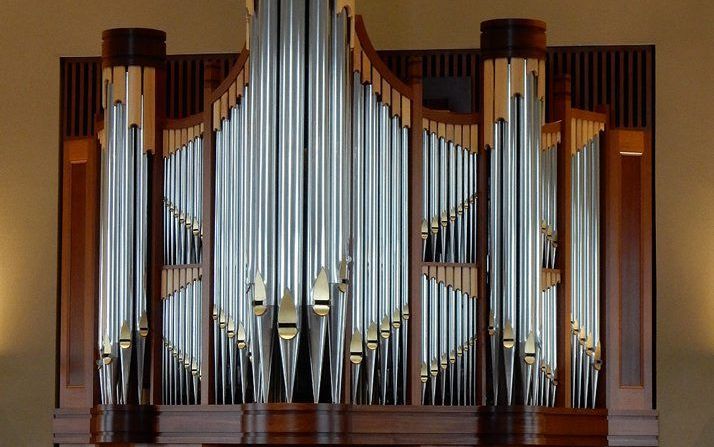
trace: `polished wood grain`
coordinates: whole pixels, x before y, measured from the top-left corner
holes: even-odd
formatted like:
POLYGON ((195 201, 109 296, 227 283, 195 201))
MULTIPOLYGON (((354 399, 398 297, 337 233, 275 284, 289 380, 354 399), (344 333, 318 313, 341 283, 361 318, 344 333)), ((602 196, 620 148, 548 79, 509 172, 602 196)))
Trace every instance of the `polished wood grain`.
MULTIPOLYGON (((384 62, 379 56, 368 35, 362 16, 356 14, 354 23, 356 36, 359 42, 359 47, 363 56, 362 61, 362 68, 363 76, 368 71, 374 74, 374 71, 365 67, 364 63, 366 59, 370 68, 374 67, 381 78, 386 80, 390 84, 392 88, 398 90, 401 95, 414 99, 414 95, 410 86, 414 68, 413 69, 411 60, 407 64, 409 68, 407 70, 406 82, 397 77, 384 62)), ((419 73, 421 73, 421 59, 418 59, 420 64, 419 73)))
MULTIPOLYGON (((558 239, 560 247, 570 247, 572 240, 572 232, 570 214, 572 196, 571 183, 571 154, 569 149, 571 142, 572 109, 571 104, 571 81, 569 76, 562 76, 553 82, 554 88, 554 117, 561 122, 560 132, 561 136, 561 142, 558 146, 557 151, 558 164, 557 171, 558 184, 557 199, 558 212, 557 217, 558 239)), ((556 406, 563 407, 572 407, 572 376, 571 354, 572 350, 571 335, 571 306, 570 279, 569 274, 572 264, 571 253, 569 249, 560 249, 556 261, 556 267, 565 273, 561 279, 561 285, 557 292, 557 307, 558 319, 557 328, 558 348, 557 359, 558 369, 559 391, 556 395, 556 406)))
POLYGON ((605 264, 604 276, 606 297, 606 329, 607 339, 605 345, 608 354, 606 361, 607 406, 612 409, 645 410, 653 408, 654 375, 653 364, 653 304, 652 287, 653 281, 652 262, 652 156, 650 139, 644 130, 610 130, 607 134, 603 171, 605 209, 604 214, 604 226, 605 264))
MULTIPOLYGON (((203 113, 204 119, 203 154, 203 196, 202 200, 203 232, 203 238, 201 266, 203 274, 202 287, 202 313, 204 317, 201 324, 202 353, 213 353, 212 309, 213 289, 213 261, 214 239, 213 235, 214 217, 215 183, 215 134, 213 130, 213 110, 212 105, 215 100, 213 93, 219 85, 221 78, 220 65, 216 63, 206 65, 204 76, 204 98, 203 113)), ((200 402, 205 405, 213 402, 215 385, 214 380, 213 363, 209 355, 203 355, 201 361, 201 369, 202 373, 200 402)))
MULTIPOLYGON (((248 49, 244 47, 242 51, 239 53, 238 57, 225 78, 222 78, 220 72, 220 67, 214 63, 211 65, 210 70, 214 70, 217 78, 220 82, 211 92, 210 97, 212 103, 220 99, 223 94, 228 92, 232 84, 238 79, 241 72, 243 72, 248 60, 249 53, 248 49)), ((207 79, 204 71, 204 84, 207 79)), ((210 79, 212 83, 215 79, 210 79)))
POLYGON ((99 209, 98 182, 99 149, 95 138, 66 139, 63 146, 62 173, 61 242, 59 332, 59 362, 58 375, 59 405, 63 407, 84 407, 93 404, 95 344, 95 315, 97 267, 98 227, 97 223, 99 209))
MULTIPOLYGON (((63 173, 62 228, 82 228, 86 231, 61 242, 71 253, 84 253, 85 259, 71 257, 66 264, 69 272, 83 271, 77 278, 62 270, 60 330, 59 406, 54 415, 54 442, 65 445, 145 443, 149 445, 287 444, 458 445, 657 445, 657 413, 652 410, 653 371, 652 342, 652 174, 650 128, 631 134, 614 134, 606 140, 604 167, 605 238, 604 256, 606 284, 605 362, 601 399, 597 410, 570 409, 570 314, 566 272, 558 299, 561 378, 557 408, 491 407, 421 407, 419 373, 420 338, 416 329, 409 332, 408 407, 293 404, 212 406, 213 387, 210 355, 204 356, 200 406, 160 406, 160 362, 152 362, 151 406, 98 406, 93 365, 96 332, 94 310, 95 286, 90 284, 97 257, 95 243, 91 256, 85 252, 99 221, 82 221, 76 207, 89 208, 94 199, 71 183, 91 182, 89 167, 73 166, 63 173), (620 325, 622 316, 636 316, 640 327, 620 325), (90 300, 73 300, 91 286, 90 300), (639 212, 622 210, 639 206, 639 212), (65 200, 65 181, 70 184, 65 200), (640 253, 623 261, 623 256, 640 253), (640 156, 629 153, 640 149, 640 156)), ((369 40, 361 17, 355 17, 357 59, 364 80, 377 83, 383 99, 410 129, 409 180, 409 225, 410 307, 412 323, 420 321, 421 226, 421 124, 425 118, 444 123, 444 135, 457 135, 457 127, 481 121, 477 114, 455 114, 422 108, 424 76, 440 70, 483 78, 480 57, 465 58, 445 57, 438 66, 418 56, 404 64, 404 82, 379 56, 369 40)), ((179 129, 205 122, 204 181, 204 233, 202 350, 212 352, 211 308, 212 286, 212 234, 214 161, 211 105, 225 97, 226 106, 232 104, 232 92, 249 57, 245 49, 230 68, 219 55, 202 76, 187 76, 191 55, 174 64, 169 64, 169 73, 157 69, 156 86, 166 85, 171 97, 166 99, 164 88, 157 88, 157 129, 179 129), (204 111, 181 120, 165 121, 164 113, 185 116, 198 108, 204 111), (202 82, 199 95, 190 85, 202 82)), ((559 184, 569 185, 569 153, 572 117, 596 122, 608 113, 574 109, 575 96, 590 104, 613 101, 620 123, 652 122, 651 109, 628 106, 653 99, 635 80, 646 74, 652 58, 629 56, 625 49, 611 57, 609 49, 600 53, 567 53, 566 66, 554 60, 549 69, 572 69, 576 79, 550 80, 547 89, 563 140, 559 149, 559 184)), ((62 113, 73 121, 62 120, 63 135, 86 132, 98 123, 84 121, 93 104, 99 101, 95 94, 76 85, 95 81, 102 73, 81 61, 64 67, 62 113)), ((536 21, 521 21, 524 30, 493 36, 486 47, 491 56, 541 57, 541 25, 536 21), (527 43, 536 47, 537 55, 521 52, 527 43)), ((478 403, 483 403, 488 390, 487 355, 487 299, 478 300, 478 403)), ((161 252, 161 218, 152 218, 151 297, 160 297, 161 252)), ((152 216, 160 216, 162 164, 152 162, 152 216)), ((477 263, 447 266, 452 270, 486 265, 487 225, 479 225, 477 263)), ((479 199, 488 197, 488 151, 479 151, 479 199)), ((160 306, 153 301, 151 336, 160 337, 160 306)), ((479 297, 487 297, 486 268, 477 268, 479 297)), ((562 244, 566 247, 569 219, 566 212, 559 213, 562 244)), ((569 270, 568 250, 560 250, 557 268, 564 273, 569 270)), ((567 211, 569 191, 564 187, 557 198, 560 208, 567 211)), ((487 206, 478 206, 479 222, 487 222, 487 206)), ((483 149, 484 125, 478 125, 478 145, 483 149)), ((152 343, 153 359, 160 359, 159 343, 152 343)), ((485 27, 496 31, 507 22, 500 21, 485 27)), ((112 60, 126 64, 138 60, 126 57, 112 60)), ((484 97, 480 82, 472 97, 484 97)), ((112 47, 118 57, 127 44, 112 47)), ((161 147, 162 132, 157 132, 157 147, 161 147)), ((349 379, 344 392, 349 397, 349 379)), ((546 38, 542 27, 543 52, 546 38)))
POLYGON ((102 33, 102 67, 125 66, 133 65, 154 67, 164 69, 166 52, 166 33, 159 30, 144 28, 117 28, 107 30, 102 33))
MULTIPOLYGON (((243 445, 258 444, 289 445, 342 444, 376 445, 460 445, 514 446, 531 445, 568 446, 607 446, 608 412, 604 410, 579 410, 514 406, 510 407, 359 406, 323 404, 247 404, 243 405, 195 406, 98 406, 92 409, 57 410, 54 417, 55 440, 68 444, 88 442, 82 434, 89 424, 92 430, 91 441, 117 444, 129 442, 144 442, 150 445, 243 445)), ((632 413, 619 413, 621 419, 632 413)))
MULTIPOLYGON (((150 374, 149 382, 149 388, 145 390, 144 400, 153 403, 161 403, 161 388, 162 366, 160 361, 162 349, 163 318, 161 302, 161 272, 164 264, 163 253, 163 229, 164 193, 163 189, 164 169, 160 149, 150 154, 149 165, 151 176, 149 183, 150 192, 148 217, 149 221, 149 268, 148 289, 150 294, 149 299, 149 317, 150 327, 148 337, 148 351, 151 355, 147 357, 149 368, 145 367, 145 374, 150 374)), ((155 121, 157 128, 154 134, 154 143, 153 147, 158 149, 163 147, 163 132, 158 131, 165 127, 166 118, 165 113, 166 98, 164 89, 155 89, 155 121)), ((156 85, 164 85, 166 76, 165 61, 155 69, 156 85)))
POLYGON ((508 58, 512 57, 544 59, 546 55, 546 25, 544 21, 529 19, 497 19, 481 22, 481 54, 483 58, 508 58))
MULTIPOLYGON (((421 339, 417 325, 420 324, 422 312, 421 305, 421 254, 422 246, 421 231, 422 201, 421 197, 422 185, 422 146, 423 130, 419 124, 422 123, 422 66, 420 58, 414 58, 409 61, 409 91, 413 107, 411 107, 411 121, 412 125, 409 130, 408 178, 409 186, 408 211, 409 233, 408 246, 409 266, 409 298, 410 321, 408 356, 408 391, 407 403, 416 404, 421 404, 421 384, 420 380, 421 360, 421 339)), ((358 23, 362 22, 358 15, 358 23)), ((358 37, 360 32, 358 27, 358 37)))

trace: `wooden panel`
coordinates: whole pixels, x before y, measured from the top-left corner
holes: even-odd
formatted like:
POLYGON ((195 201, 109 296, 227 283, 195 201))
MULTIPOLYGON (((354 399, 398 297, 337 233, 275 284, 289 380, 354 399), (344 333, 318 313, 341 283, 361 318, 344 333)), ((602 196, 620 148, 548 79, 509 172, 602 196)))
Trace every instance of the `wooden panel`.
POLYGON ((606 141, 602 172, 604 176, 603 210, 604 272, 606 345, 604 363, 606 373, 607 405, 609 409, 626 410, 645 410, 653 408, 653 362, 652 239, 652 181, 651 144, 646 132, 630 130, 610 130, 606 141))
POLYGON ((84 366, 90 359, 85 357, 84 346, 85 311, 84 301, 88 298, 85 293, 85 285, 88 279, 85 267, 88 258, 86 249, 87 237, 87 224, 85 217, 87 202, 87 164, 85 160, 80 162, 71 162, 69 166, 69 195, 68 212, 70 216, 70 231, 69 292, 69 308, 68 347, 69 353, 67 361, 68 376, 67 381, 68 386, 83 386, 85 382, 84 366))
POLYGON ((258 444, 281 445, 440 445, 463 446, 487 445, 492 446, 607 446, 608 424, 607 411, 515 406, 511 408, 499 407, 367 406, 295 404, 257 404, 220 406, 100 406, 90 411, 72 413, 61 410, 55 411, 55 440, 71 436, 81 439, 78 434, 91 426, 93 441, 118 444, 146 442, 150 445, 253 445, 258 444))
POLYGON ((656 411, 652 410, 634 410, 626 411, 618 410, 612 411, 608 411, 608 446, 634 446, 638 447, 659 445, 658 440, 659 431, 658 426, 658 416, 656 411))
POLYGON ((621 155, 621 185, 629 185, 621 189, 620 276, 620 376, 621 386, 642 386, 642 309, 643 305, 642 298, 641 256, 642 196, 641 182, 642 174, 641 155, 621 155))
POLYGON ((67 408, 89 406, 93 403, 94 381, 94 362, 96 274, 98 199, 97 194, 97 150, 94 138, 69 139, 63 144, 61 222, 60 310, 59 386, 60 405, 67 408))

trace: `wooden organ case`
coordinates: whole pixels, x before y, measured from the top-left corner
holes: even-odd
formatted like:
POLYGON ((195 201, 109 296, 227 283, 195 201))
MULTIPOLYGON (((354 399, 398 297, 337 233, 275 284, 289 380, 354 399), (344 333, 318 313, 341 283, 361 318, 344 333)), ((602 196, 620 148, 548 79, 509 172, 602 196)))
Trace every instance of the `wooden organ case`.
POLYGON ((569 78, 547 81, 545 23, 523 19, 496 19, 481 24, 480 113, 457 113, 423 107, 422 60, 410 57, 404 82, 379 58, 349 0, 248 1, 248 43, 227 72, 208 62, 202 76, 202 112, 178 119, 167 118, 165 35, 152 29, 115 29, 103 33, 100 109, 93 138, 65 140, 63 147, 58 402, 54 417, 54 442, 60 445, 94 444, 207 445, 248 444, 547 445, 657 445, 657 415, 654 409, 652 299, 652 145, 645 131, 611 129, 609 109, 590 111, 572 107, 569 78))

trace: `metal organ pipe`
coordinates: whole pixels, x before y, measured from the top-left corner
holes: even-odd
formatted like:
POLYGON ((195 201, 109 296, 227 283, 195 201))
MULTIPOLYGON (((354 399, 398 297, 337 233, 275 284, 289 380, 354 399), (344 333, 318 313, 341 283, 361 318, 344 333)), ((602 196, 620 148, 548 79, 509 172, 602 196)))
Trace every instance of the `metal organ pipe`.
POLYGON ((571 175, 573 192, 571 196, 572 222, 571 252, 572 256, 571 290, 573 361, 572 377, 573 389, 571 404, 575 407, 595 407, 597 399, 597 383, 602 363, 600 339, 600 298, 599 294, 600 224, 600 131, 604 130, 604 123, 585 119, 573 118, 571 124, 572 133, 571 162, 571 175))
POLYGON ((201 177, 196 173, 202 171, 203 149, 203 124, 178 129, 168 129, 163 131, 165 176, 164 189, 164 228, 173 230, 164 232, 164 253, 168 255, 162 275, 163 342, 162 367, 164 374, 164 384, 162 390, 162 402, 177 404, 199 404, 201 369, 200 349, 201 343, 201 270, 194 266, 201 261, 202 221, 200 214, 203 192, 201 177))
POLYGON ((447 123, 425 118, 423 125, 423 165, 422 199, 424 207, 422 234, 425 245, 422 255, 425 262, 421 286, 422 318, 421 324, 422 342, 420 377, 422 389, 422 403, 434 405, 465 405, 474 403, 476 388, 475 350, 474 345, 476 315, 474 306, 476 277, 475 255, 471 247, 475 245, 476 171, 478 128, 477 123, 459 124, 447 123))
POLYGON ((408 133, 379 86, 362 80, 359 70, 350 74, 350 11, 334 0, 268 1, 248 5, 251 57, 246 91, 239 85, 213 105, 221 125, 216 125, 216 187, 214 317, 216 402, 221 403, 293 401, 296 382, 309 375, 314 403, 327 398, 321 397, 322 382, 329 378, 330 402, 341 403, 345 336, 349 336, 352 399, 362 402, 399 403, 406 398, 406 375, 407 263, 398 259, 407 254, 407 173, 408 133), (309 354, 310 373, 298 366, 300 351, 309 354), (277 354, 281 360, 279 374, 271 373, 271 359, 277 354), (330 364, 329 376, 321 368, 327 353, 330 364), (304 336, 306 350, 298 348, 304 336), (271 344, 277 339, 277 353, 271 344), (347 322, 348 308, 353 318, 347 322))
MULTIPOLYGON (((490 156, 489 239, 488 249, 489 291, 489 331, 491 354, 492 389, 488 400, 499 404, 498 388, 501 380, 505 381, 505 402, 510 405, 518 394, 524 404, 537 404, 538 386, 541 372, 536 363, 544 352, 544 334, 539 326, 539 306, 543 305, 541 286, 543 251, 541 227, 541 159, 540 140, 543 118, 545 59, 545 27, 543 22, 505 19, 482 22, 482 46, 484 50, 484 106, 485 144, 490 156), (525 48, 513 44, 516 34, 533 44, 533 48, 525 48), (506 27, 513 27, 515 33, 505 38, 502 33, 506 27), (504 376, 500 375, 499 360, 502 356, 504 363, 504 376), (520 393, 515 388, 515 382, 520 383, 520 393)), ((557 317, 548 313, 549 323, 554 325, 557 317)))
POLYGON ((102 404, 146 403, 147 338, 149 334, 148 307, 149 280, 148 215, 149 161, 156 149, 156 67, 162 67, 165 56, 165 33, 153 30, 137 29, 116 29, 103 32, 102 105, 104 112, 104 128, 99 134, 101 150, 100 167, 100 224, 98 324, 98 368, 100 395, 102 404), (153 47, 140 57, 146 63, 140 66, 128 59, 120 48, 126 39, 133 39, 139 46, 150 43, 153 47), (137 389, 129 389, 132 382, 136 384, 137 389))

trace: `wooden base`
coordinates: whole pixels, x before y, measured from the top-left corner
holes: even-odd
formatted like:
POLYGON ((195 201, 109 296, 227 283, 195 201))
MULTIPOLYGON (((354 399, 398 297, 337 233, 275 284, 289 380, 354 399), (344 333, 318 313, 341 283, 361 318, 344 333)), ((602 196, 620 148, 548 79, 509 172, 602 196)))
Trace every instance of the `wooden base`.
POLYGON ((527 445, 558 446, 657 445, 657 417, 655 412, 632 414, 626 413, 609 414, 606 409, 584 410, 526 407, 355 406, 323 404, 248 404, 228 406, 98 406, 92 409, 57 409, 54 416, 54 442, 61 445, 100 443, 145 443, 151 445, 192 445, 199 446, 235 444, 322 445, 348 444, 379 445, 462 445, 517 446, 527 445))

